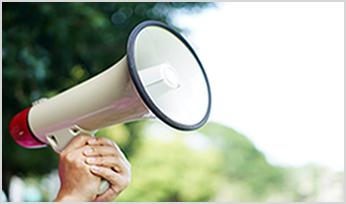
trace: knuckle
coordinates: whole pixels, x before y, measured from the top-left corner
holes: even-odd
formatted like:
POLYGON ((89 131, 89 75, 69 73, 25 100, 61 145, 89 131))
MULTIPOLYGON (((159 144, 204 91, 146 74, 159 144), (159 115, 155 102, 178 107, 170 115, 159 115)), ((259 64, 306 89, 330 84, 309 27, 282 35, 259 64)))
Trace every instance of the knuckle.
POLYGON ((100 141, 107 141, 108 139, 104 137, 97 137, 97 140, 100 141))
POLYGON ((69 153, 64 156, 64 160, 70 163, 72 163, 74 161, 74 157, 73 154, 69 153))
POLYGON ((109 145, 113 145, 113 141, 107 138, 100 138, 103 142, 109 144, 109 145))
POLYGON ((132 167, 132 166, 130 162, 126 160, 125 163, 129 170, 130 172, 132 167))
POLYGON ((131 176, 127 176, 125 181, 125 185, 126 187, 130 184, 131 180, 131 176))
POLYGON ((59 156, 60 156, 60 159, 64 160, 66 158, 67 152, 66 151, 62 151, 59 156))
POLYGON ((93 150, 93 155, 102 155, 102 153, 99 148, 101 147, 95 147, 93 150))
POLYGON ((108 174, 107 170, 103 169, 105 168, 99 167, 98 171, 99 173, 104 175, 108 175, 108 174))
POLYGON ((104 157, 98 157, 94 158, 94 163, 99 164, 103 164, 105 162, 103 158, 104 157))
POLYGON ((131 181, 131 175, 130 174, 126 174, 122 176, 121 180, 120 184, 121 182, 121 186, 127 187, 130 183, 131 181))
POLYGON ((130 163, 125 161, 126 162, 122 162, 123 164, 124 169, 128 172, 131 172, 131 164, 130 163))
POLYGON ((91 137, 83 133, 77 136, 80 140, 85 140, 90 138, 91 137))
MULTIPOLYGON (((99 147, 97 146, 91 146, 93 147, 90 146, 91 153, 90 151, 89 155, 92 156, 94 156, 99 154, 99 147)), ((89 147, 85 147, 88 149, 89 149, 89 147)))
POLYGON ((100 172, 104 175, 106 175, 110 177, 111 176, 113 175, 107 170, 109 169, 101 168, 100 172))
POLYGON ((81 161, 78 161, 74 162, 74 163, 77 168, 83 168, 84 166, 84 165, 81 161))
POLYGON ((128 176, 131 177, 131 168, 128 168, 128 172, 127 170, 128 173, 128 176))
POLYGON ((116 148, 112 147, 109 147, 109 151, 112 152, 112 155, 117 158, 121 158, 121 157, 118 152, 116 148))
POLYGON ((120 188, 117 186, 112 186, 111 189, 113 195, 116 195, 120 193, 121 192, 121 188, 120 188))
POLYGON ((130 185, 130 180, 127 176, 126 178, 124 178, 120 185, 121 187, 121 189, 126 189, 124 188, 128 187, 129 183, 130 185))

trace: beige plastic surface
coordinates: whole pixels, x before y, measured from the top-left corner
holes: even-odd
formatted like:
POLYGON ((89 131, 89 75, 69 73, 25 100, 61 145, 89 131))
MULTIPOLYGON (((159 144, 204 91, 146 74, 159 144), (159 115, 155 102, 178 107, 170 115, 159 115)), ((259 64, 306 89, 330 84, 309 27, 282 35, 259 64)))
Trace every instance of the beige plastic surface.
POLYGON ((125 56, 117 63, 105 71, 86 81, 38 104, 32 107, 29 113, 29 124, 34 134, 42 141, 48 143, 46 136, 50 135, 50 133, 77 125, 83 129, 91 131, 114 124, 142 118, 148 116, 149 112, 138 95, 128 73, 127 61, 125 56))

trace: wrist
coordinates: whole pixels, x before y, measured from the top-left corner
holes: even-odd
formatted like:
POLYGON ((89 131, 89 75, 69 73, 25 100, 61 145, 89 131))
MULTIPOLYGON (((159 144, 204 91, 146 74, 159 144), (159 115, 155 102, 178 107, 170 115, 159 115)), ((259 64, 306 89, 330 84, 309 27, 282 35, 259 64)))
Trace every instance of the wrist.
POLYGON ((74 195, 73 193, 67 193, 60 191, 59 192, 57 196, 54 201, 56 202, 60 202, 75 201, 88 201, 84 199, 83 200, 83 196, 74 195))

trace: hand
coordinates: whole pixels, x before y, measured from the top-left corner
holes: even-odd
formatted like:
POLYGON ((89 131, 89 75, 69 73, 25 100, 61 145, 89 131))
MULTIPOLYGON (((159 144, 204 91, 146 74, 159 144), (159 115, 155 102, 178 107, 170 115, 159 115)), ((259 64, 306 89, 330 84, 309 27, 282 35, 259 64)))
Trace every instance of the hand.
POLYGON ((58 195, 55 201, 89 201, 95 199, 101 181, 100 177, 96 176, 90 172, 90 167, 85 162, 86 158, 83 153, 94 150, 89 146, 87 146, 87 141, 92 137, 88 136, 78 136, 73 138, 66 148, 60 153, 59 170, 59 174, 61 185, 58 195))
POLYGON ((129 185, 131 177, 131 169, 130 164, 118 146, 110 140, 103 138, 89 138, 88 142, 87 142, 90 147, 92 147, 93 151, 86 152, 83 154, 87 157, 86 162, 87 164, 91 165, 90 171, 96 175, 101 177, 109 182, 110 186, 108 190, 102 194, 97 196, 93 201, 111 201, 116 197, 129 185))

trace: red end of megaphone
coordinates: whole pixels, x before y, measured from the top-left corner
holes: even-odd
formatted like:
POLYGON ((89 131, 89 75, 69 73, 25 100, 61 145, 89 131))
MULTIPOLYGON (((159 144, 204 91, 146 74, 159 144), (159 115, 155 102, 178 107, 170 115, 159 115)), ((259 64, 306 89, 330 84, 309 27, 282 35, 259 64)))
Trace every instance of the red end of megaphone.
POLYGON ((28 107, 14 116, 11 121, 9 127, 10 134, 11 134, 16 143, 23 147, 28 148, 37 148, 41 147, 46 146, 46 144, 37 139, 30 129, 28 122, 28 115, 31 108, 32 107, 28 107))

